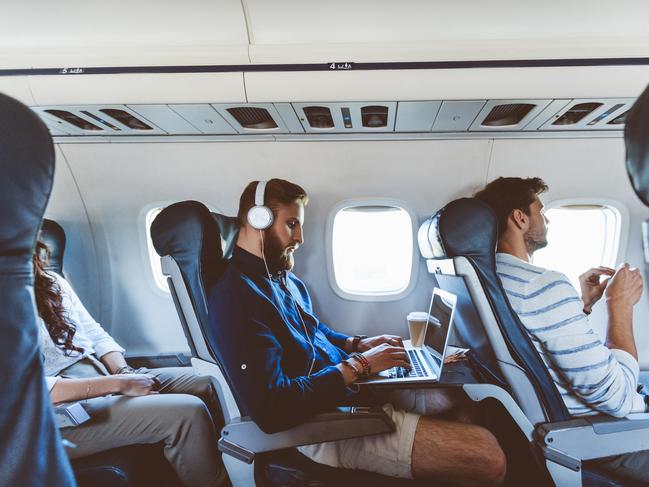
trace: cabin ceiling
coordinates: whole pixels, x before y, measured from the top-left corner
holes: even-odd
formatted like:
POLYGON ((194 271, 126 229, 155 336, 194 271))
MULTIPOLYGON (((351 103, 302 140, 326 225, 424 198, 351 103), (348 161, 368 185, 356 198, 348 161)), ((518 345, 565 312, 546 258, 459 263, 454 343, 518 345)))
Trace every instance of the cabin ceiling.
POLYGON ((414 0, 395 2, 391 0, 334 0, 319 3, 296 0, 142 0, 135 2, 93 2, 70 0, 62 3, 24 0, 7 4, 0 19, 0 65, 1 69, 85 66, 124 66, 285 63, 323 63, 335 61, 371 62, 498 59, 577 58, 586 57, 640 57, 649 55, 649 5, 645 0, 593 1, 578 0, 537 2, 465 0, 461 2, 414 0))

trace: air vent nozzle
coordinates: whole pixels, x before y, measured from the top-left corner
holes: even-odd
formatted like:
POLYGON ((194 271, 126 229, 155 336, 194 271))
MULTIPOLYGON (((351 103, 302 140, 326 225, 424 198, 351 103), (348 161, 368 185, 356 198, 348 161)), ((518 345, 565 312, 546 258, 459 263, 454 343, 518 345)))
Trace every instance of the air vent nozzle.
POLYGON ((531 104, 505 104, 495 106, 489 113, 486 118, 482 121, 481 125, 494 127, 505 126, 514 126, 519 124, 527 114, 535 108, 535 105, 531 104))
POLYGON ((102 130, 102 128, 68 111, 64 110, 53 109, 49 109, 44 111, 45 112, 74 126, 79 128, 83 130, 100 131, 102 130))
POLYGON ((310 106, 302 108, 307 118, 309 124, 312 128, 321 129, 325 129, 334 128, 334 121, 330 110, 328 107, 318 106, 310 106))
POLYGON ((106 108, 108 109, 101 109, 100 111, 105 114, 116 120, 120 123, 129 128, 135 130, 153 130, 153 128, 149 125, 124 110, 118 109, 106 108))
POLYGON ((574 125, 598 108, 602 106, 602 103, 592 102, 588 103, 580 103, 573 106, 558 118, 552 125, 574 125))
POLYGON ((266 109, 254 107, 238 107, 234 108, 228 108, 227 111, 242 127, 249 129, 274 129, 278 127, 270 114, 266 109))
POLYGON ((622 125, 626 123, 626 120, 629 113, 629 110, 628 110, 607 123, 610 125, 622 125))
POLYGON ((361 108, 362 126, 369 128, 377 128, 386 127, 388 122, 388 107, 384 106, 366 106, 361 108))

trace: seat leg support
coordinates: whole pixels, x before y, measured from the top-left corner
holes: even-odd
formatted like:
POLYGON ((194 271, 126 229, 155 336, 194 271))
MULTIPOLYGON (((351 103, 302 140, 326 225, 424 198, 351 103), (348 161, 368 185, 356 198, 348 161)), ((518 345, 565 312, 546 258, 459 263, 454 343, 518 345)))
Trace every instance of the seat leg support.
POLYGON ((229 455, 223 454, 222 459, 224 464, 232 485, 232 487, 255 487, 255 477, 254 473, 255 467, 255 463, 247 463, 239 460, 229 455))

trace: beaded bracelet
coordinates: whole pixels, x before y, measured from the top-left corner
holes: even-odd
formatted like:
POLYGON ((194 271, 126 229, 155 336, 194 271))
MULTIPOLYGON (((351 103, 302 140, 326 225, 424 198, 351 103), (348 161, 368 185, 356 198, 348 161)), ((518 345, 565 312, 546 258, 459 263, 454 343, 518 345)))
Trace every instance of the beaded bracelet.
POLYGON ((359 353, 355 352, 349 356, 358 360, 363 369, 362 373, 362 377, 366 377, 370 376, 371 372, 371 370, 369 362, 366 357, 359 353))

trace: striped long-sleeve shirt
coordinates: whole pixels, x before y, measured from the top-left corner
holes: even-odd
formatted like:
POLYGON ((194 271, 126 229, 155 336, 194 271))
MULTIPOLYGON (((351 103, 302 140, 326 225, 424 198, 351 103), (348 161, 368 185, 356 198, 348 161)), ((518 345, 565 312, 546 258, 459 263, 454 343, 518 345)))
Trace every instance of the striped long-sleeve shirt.
POLYGON ((646 408, 643 397, 637 393, 639 366, 636 360, 626 351, 607 348, 591 327, 583 311, 583 304, 579 295, 567 277, 559 272, 547 270, 530 264, 509 254, 497 253, 497 271, 512 306, 522 322, 560 392, 571 415, 585 415, 599 412, 622 418, 632 412, 644 412, 646 408))

